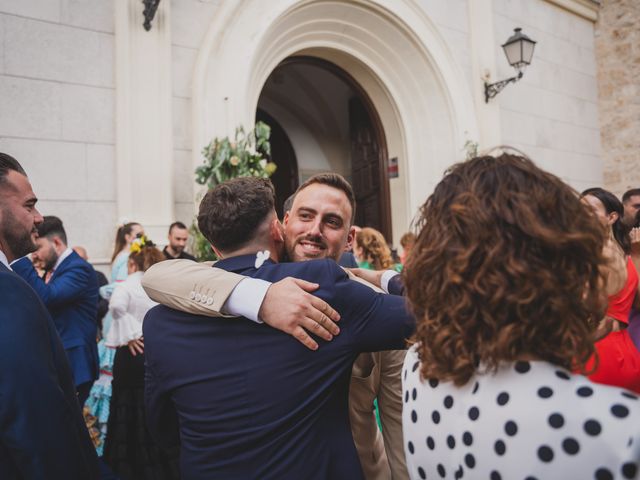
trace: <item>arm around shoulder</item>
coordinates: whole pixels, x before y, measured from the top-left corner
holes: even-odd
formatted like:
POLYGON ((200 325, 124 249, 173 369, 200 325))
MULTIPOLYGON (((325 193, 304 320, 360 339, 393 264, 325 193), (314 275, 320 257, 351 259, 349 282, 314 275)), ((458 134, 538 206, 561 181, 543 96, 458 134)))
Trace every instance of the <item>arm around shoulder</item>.
POLYGON ((178 259, 160 262, 154 265, 145 272, 142 281, 142 286, 151 299, 168 307, 189 313, 211 316, 223 316, 222 307, 236 286, 245 277, 216 268, 211 268, 210 264, 202 264, 187 260, 178 259))

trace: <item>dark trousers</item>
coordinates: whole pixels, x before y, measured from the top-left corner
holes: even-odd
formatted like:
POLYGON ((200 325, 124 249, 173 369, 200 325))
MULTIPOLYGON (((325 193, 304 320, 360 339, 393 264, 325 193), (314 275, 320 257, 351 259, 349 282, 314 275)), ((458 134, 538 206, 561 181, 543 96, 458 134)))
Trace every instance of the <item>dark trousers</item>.
POLYGON ((94 382, 92 379, 92 381, 86 382, 77 386, 76 389, 78 400, 81 409, 81 411, 89 395, 92 386, 94 382))

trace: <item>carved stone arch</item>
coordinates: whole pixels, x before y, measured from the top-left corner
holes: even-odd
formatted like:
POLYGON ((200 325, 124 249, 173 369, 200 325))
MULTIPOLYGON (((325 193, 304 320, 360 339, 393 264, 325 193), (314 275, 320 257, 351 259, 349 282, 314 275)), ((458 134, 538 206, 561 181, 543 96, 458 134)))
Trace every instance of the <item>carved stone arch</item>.
POLYGON ((465 138, 478 138, 474 103, 461 71, 438 30, 415 0, 270 0, 223 0, 200 48, 194 74, 192 109, 194 164, 200 164, 199 151, 213 136, 231 135, 238 124, 248 126, 253 123, 259 95, 268 76, 278 64, 288 57, 299 55, 317 57, 333 63, 351 75, 366 92, 379 115, 385 133, 389 157, 398 157, 400 177, 389 182, 393 220, 393 237, 398 238, 406 230, 415 212, 439 180, 447 167, 460 159, 465 138))

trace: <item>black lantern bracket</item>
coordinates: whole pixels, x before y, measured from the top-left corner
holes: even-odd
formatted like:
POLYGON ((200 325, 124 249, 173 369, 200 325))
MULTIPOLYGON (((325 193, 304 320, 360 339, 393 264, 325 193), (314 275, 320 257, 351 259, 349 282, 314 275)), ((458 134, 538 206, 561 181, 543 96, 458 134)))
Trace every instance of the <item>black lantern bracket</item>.
POLYGON ((146 31, 150 31, 151 27, 151 23, 154 18, 156 13, 159 6, 160 0, 142 0, 144 6, 143 15, 145 20, 144 21, 143 26, 146 31))
POLYGON ((489 84, 485 80, 484 84, 485 90, 485 103, 488 103, 490 99, 494 97, 504 89, 507 85, 511 83, 515 83, 523 77, 524 73, 520 71, 517 76, 512 77, 504 80, 489 84))
POLYGON ((490 84, 484 81, 485 103, 487 103, 506 87, 509 83, 515 83, 523 77, 525 69, 531 62, 536 42, 521 32, 522 28, 515 28, 514 33, 502 46, 508 61, 511 66, 515 68, 518 73, 516 76, 490 84))

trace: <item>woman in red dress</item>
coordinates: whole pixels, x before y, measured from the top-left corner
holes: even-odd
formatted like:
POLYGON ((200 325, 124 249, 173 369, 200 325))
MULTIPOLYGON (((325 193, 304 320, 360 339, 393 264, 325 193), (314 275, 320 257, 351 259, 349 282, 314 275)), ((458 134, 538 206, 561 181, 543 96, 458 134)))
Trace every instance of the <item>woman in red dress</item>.
POLYGON ((592 358, 587 367, 587 371, 597 364, 597 369, 588 377, 594 382, 622 387, 640 393, 640 353, 634 344, 627 330, 630 312, 638 290, 639 276, 629 255, 630 245, 628 228, 622 223, 623 205, 613 194, 600 188, 592 188, 583 192, 583 201, 592 208, 596 216, 607 230, 609 237, 605 250, 606 255, 609 259, 609 272, 607 280, 608 307, 602 323, 604 331, 610 330, 608 334, 596 343, 596 348, 598 359, 592 358))

